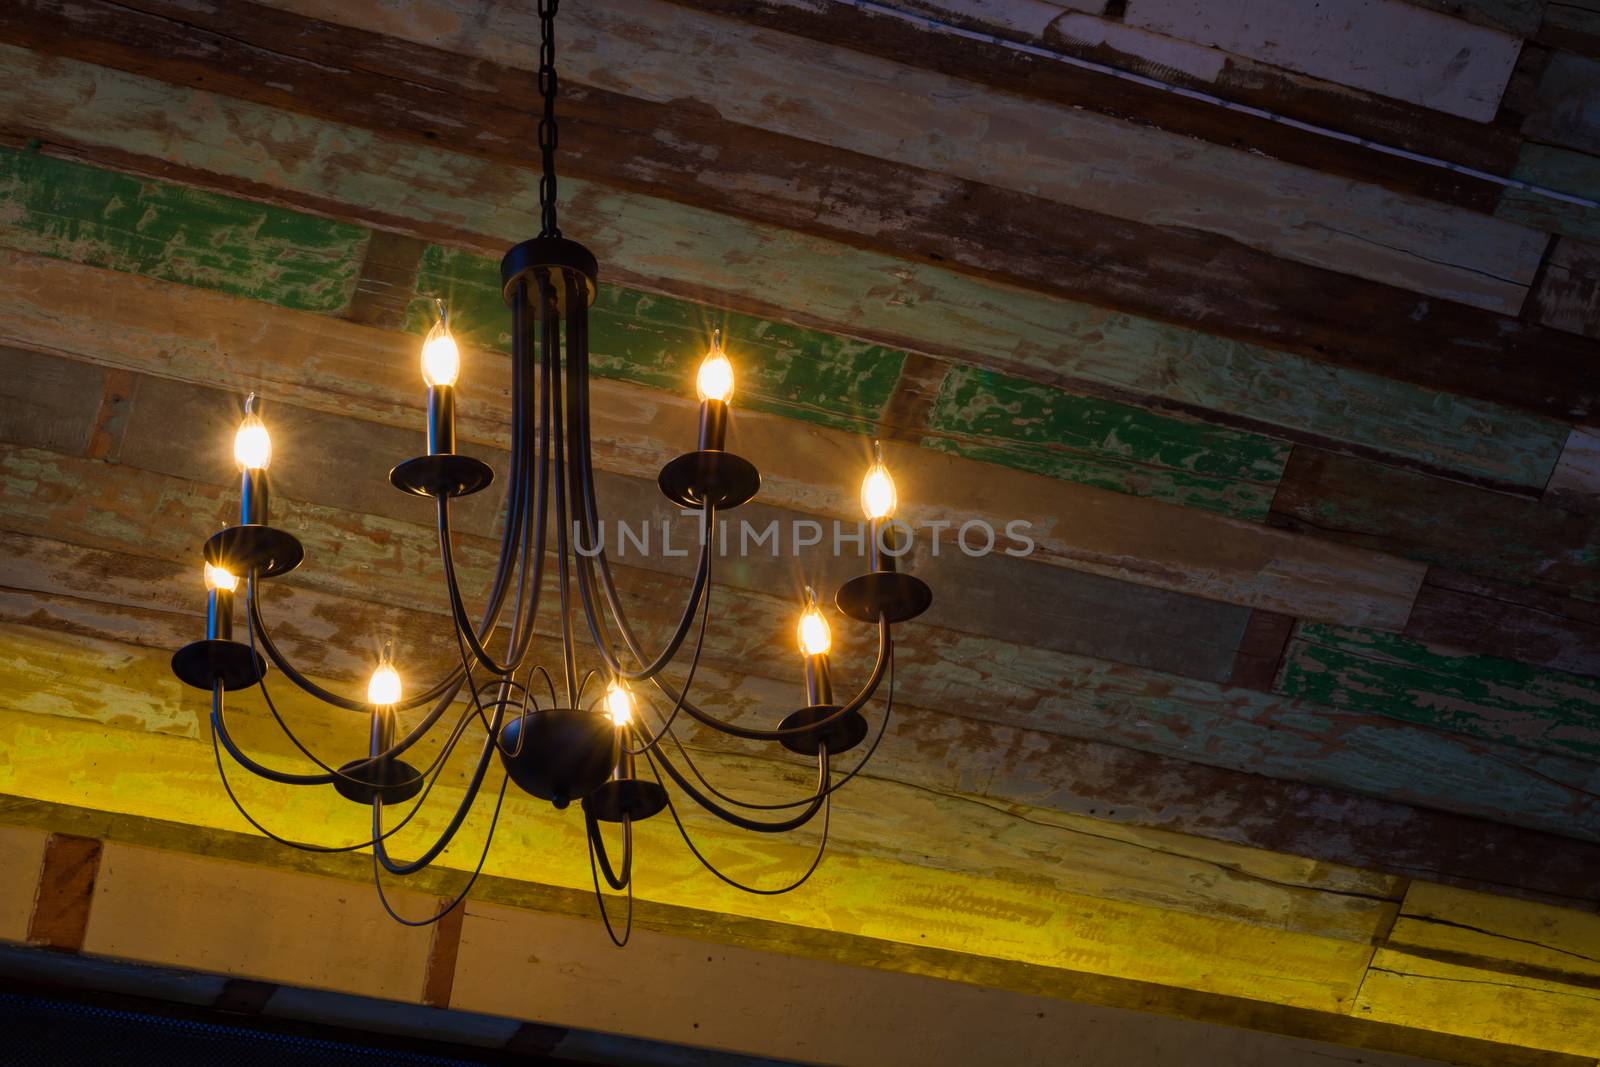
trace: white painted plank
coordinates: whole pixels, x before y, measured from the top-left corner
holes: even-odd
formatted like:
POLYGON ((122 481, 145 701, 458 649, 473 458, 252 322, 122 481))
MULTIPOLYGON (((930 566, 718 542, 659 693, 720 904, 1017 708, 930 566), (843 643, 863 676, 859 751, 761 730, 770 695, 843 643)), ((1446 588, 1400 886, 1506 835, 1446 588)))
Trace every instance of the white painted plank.
POLYGON ((1492 121, 1520 52, 1521 38, 1395 0, 1320 0, 1315 4, 1286 3, 1281 0, 1130 0, 1125 17, 1128 24, 1266 62, 1288 69, 1478 121, 1492 121))
MULTIPOLYGON (((705 106, 727 119, 1140 222, 1206 230, 1283 257, 1510 314, 1518 314, 1546 242, 1543 234, 1523 225, 1079 109, 996 91, 985 86, 833 45, 766 30, 655 0, 613 0, 566 11, 563 77, 651 100, 705 106)), ((268 0, 273 6, 526 69, 537 63, 538 22, 532 8, 476 0, 268 0)))

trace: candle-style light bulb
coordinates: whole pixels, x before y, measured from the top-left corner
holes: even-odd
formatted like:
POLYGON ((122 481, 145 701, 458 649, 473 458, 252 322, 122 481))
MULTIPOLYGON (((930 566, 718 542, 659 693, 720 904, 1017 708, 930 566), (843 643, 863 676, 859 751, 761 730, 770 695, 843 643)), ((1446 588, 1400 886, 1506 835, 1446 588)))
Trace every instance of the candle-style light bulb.
MULTIPOLYGON (((271 437, 262 419, 247 405, 247 414, 240 423, 234 441, 234 457, 241 470, 265 470, 269 466, 272 452, 271 437)), ((254 402, 254 393, 249 403, 254 402)))
POLYGON ((734 374, 732 365, 722 347, 719 331, 714 331, 710 348, 701 363, 697 375, 697 390, 700 401, 729 402, 734 386, 734 374))
POLYGON ((400 676, 391 663, 384 661, 374 670, 369 681, 366 700, 371 704, 383 707, 389 707, 399 703, 402 697, 402 686, 400 676))
POLYGON ((231 593, 237 590, 239 578, 221 566, 207 563, 204 568, 204 576, 205 588, 209 591, 222 591, 231 593))
POLYGON ((806 657, 826 655, 831 647, 831 629, 818 607, 814 594, 808 588, 808 603, 799 620, 797 628, 798 643, 802 652, 806 657))
POLYGON ((455 384, 460 372, 460 354, 458 346, 449 328, 447 318, 442 315, 440 319, 433 327, 425 338, 421 351, 421 366, 423 378, 429 387, 449 387, 455 384))
POLYGON ((633 698, 625 686, 619 681, 613 680, 608 687, 605 700, 606 709, 614 724, 619 727, 627 726, 633 717, 633 698))
POLYGON ((863 510, 869 520, 881 520, 890 517, 896 508, 897 496, 895 484, 883 460, 881 444, 874 442, 875 461, 862 480, 860 497, 863 510))

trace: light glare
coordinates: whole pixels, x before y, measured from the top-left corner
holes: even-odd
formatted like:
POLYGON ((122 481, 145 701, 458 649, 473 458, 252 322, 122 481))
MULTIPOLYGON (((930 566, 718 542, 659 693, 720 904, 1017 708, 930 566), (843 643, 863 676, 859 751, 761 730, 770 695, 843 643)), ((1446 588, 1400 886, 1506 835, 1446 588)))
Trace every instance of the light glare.
POLYGON ((234 458, 242 469, 265 469, 269 466, 272 452, 271 437, 263 421, 256 414, 247 414, 240 424, 234 442, 234 458))
POLYGON ((797 631, 800 648, 804 655, 809 656, 825 655, 831 647, 831 630, 825 618, 814 603, 803 612, 800 618, 797 631))
POLYGON ((369 703, 381 706, 391 706, 401 701, 402 689, 400 675, 390 663, 382 663, 374 671, 369 682, 367 697, 369 703))
POLYGON ((718 343, 714 342, 712 347, 700 365, 697 377, 697 387, 699 398, 703 401, 718 401, 726 403, 730 399, 734 384, 734 375, 732 365, 718 343))
POLYGON ((220 590, 230 592, 236 591, 239 578, 224 568, 207 562, 204 568, 204 576, 205 586, 208 591, 220 590))
POLYGON ((630 693, 620 682, 612 681, 608 688, 605 702, 607 710, 614 724, 619 727, 627 725, 631 720, 633 712, 633 701, 630 693))
POLYGON ((861 491, 861 501, 863 509, 868 519, 875 520, 889 517, 895 509, 897 502, 897 494, 894 482, 886 467, 880 461, 870 468, 863 480, 861 491))
POLYGON ((428 387, 444 387, 453 386, 458 378, 460 367, 460 353, 455 341, 444 321, 436 323, 425 339, 421 353, 421 366, 424 379, 428 387))

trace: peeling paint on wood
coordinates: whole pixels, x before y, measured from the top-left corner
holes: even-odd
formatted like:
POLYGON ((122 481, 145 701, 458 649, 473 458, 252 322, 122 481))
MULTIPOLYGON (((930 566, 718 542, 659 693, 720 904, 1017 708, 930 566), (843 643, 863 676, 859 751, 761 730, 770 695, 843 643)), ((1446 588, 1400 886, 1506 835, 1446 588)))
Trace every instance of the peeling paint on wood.
POLYGON ((1556 239, 1539 286, 1530 297, 1532 311, 1539 321, 1549 326, 1594 338, 1600 338, 1600 243, 1585 242, 1564 236, 1556 239))
POLYGON ((11 247, 110 269, 199 286, 301 310, 336 312, 350 301, 369 234, 365 228, 276 207, 0 146, 0 224, 11 247))
POLYGON ((1589 676, 1600 676, 1600 604, 1439 568, 1430 568, 1405 628, 1405 634, 1413 639, 1479 654, 1497 656, 1589 676))
POLYGON ((1272 521, 1287 527, 1312 532, 1318 537, 1390 552, 1456 570, 1595 600, 1600 596, 1600 519, 1565 511, 1534 500, 1489 492, 1372 463, 1296 447, 1272 505, 1272 521))
MULTIPOLYGON (((571 179, 563 183, 565 219, 627 284, 646 277, 652 286, 709 302, 806 309, 805 324, 1075 387, 1091 387, 1134 399, 1153 397, 1194 413, 1223 412, 1227 420, 1287 435, 1321 435, 1443 469, 1460 470, 1498 483, 1543 485, 1566 436, 1565 424, 1252 345, 1230 341, 716 214, 571 179)), ((6 99, 71 138, 254 181, 266 178, 284 190, 337 201, 353 214, 381 212, 473 237, 480 249, 525 236, 536 187, 527 172, 266 108, 67 61, 54 61, 43 85, 18 77, 6 99), (296 157, 294 169, 266 168, 236 151, 237 137, 255 138, 262 152, 296 157), (220 120, 184 121, 184 115, 227 115, 228 139, 219 141, 220 120), (184 127, 147 129, 151 108, 184 127)), ((34 60, 14 48, 0 48, 5 63, 25 73, 34 60)))
POLYGON ((1522 134, 1531 141, 1575 149, 1592 155, 1600 154, 1600 60, 1557 51, 1550 58, 1540 79, 1534 103, 1522 125, 1522 134))
POLYGON ((1268 438, 1155 416, 1129 406, 1080 397, 1055 388, 973 368, 955 366, 946 375, 929 415, 922 445, 983 461, 1252 519, 1264 519, 1290 447, 1268 438))
POLYGON ((1538 749, 1600 762, 1600 680, 1490 656, 1468 655, 1380 631, 1301 623, 1291 641, 1275 689, 1282 694, 1328 706, 1362 711, 1521 747, 1538 749))

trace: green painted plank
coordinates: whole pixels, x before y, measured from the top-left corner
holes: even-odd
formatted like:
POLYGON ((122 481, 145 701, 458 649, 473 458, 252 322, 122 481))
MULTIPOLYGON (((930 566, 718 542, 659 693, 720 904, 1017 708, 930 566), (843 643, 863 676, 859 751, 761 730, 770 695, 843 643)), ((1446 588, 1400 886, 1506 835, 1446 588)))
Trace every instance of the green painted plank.
POLYGON ((0 232, 10 247, 80 263, 218 290, 299 310, 336 313, 348 304, 359 274, 369 230, 312 215, 24 151, 0 148, 0 232))
MULTIPOLYGON (((903 351, 603 283, 590 315, 591 366, 595 374, 668 391, 692 393, 695 373, 714 329, 721 329, 738 374, 734 401, 736 405, 860 433, 869 433, 883 414, 905 362, 903 351)), ((510 351, 509 315, 501 296, 498 260, 466 251, 429 246, 421 256, 417 292, 446 298, 458 333, 472 344, 510 351)), ((428 301, 418 301, 412 308, 407 326, 419 333, 432 323, 428 301)))
POLYGON ((1159 416, 1131 406, 1072 394, 1059 389, 981 369, 958 366, 947 372, 929 416, 922 445, 974 459, 1077 482, 1257 520, 1264 520, 1291 448, 1281 441, 1201 423, 1159 416))
MULTIPOLYGON (((1525 143, 1520 150, 1513 177, 1558 191, 1600 201, 1600 158, 1548 145, 1525 143)), ((1505 189, 1495 211, 1497 216, 1549 231, 1587 240, 1600 239, 1600 210, 1568 203, 1517 189, 1505 189)))
POLYGON ((1275 687, 1283 695, 1333 707, 1366 712, 1501 743, 1590 760, 1600 760, 1600 680, 1498 658, 1457 652, 1374 629, 1303 623, 1297 628, 1275 687))

